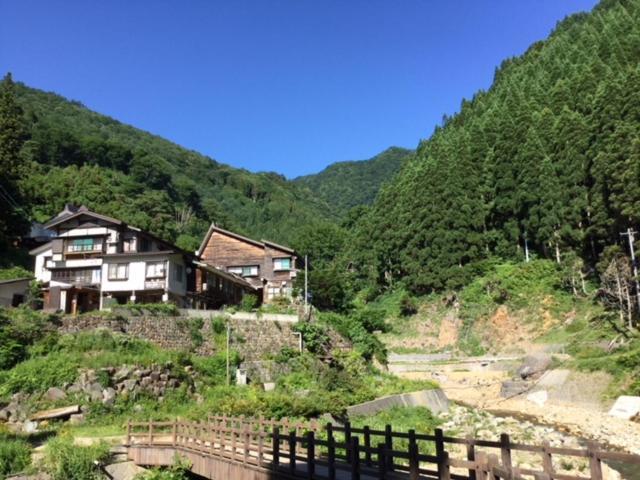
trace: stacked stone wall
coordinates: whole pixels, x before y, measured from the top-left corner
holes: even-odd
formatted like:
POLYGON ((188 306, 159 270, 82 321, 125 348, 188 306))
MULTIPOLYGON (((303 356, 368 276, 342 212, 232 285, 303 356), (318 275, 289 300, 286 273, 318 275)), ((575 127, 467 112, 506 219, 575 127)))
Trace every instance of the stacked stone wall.
MULTIPOLYGON (((120 317, 83 315, 75 317, 71 316, 64 317, 58 327, 59 333, 73 333, 98 329, 107 329, 114 332, 125 333, 151 342, 165 349, 192 351, 200 355, 213 355, 219 347, 216 343, 213 322, 220 322, 222 318, 207 318, 159 316, 142 316, 120 317)), ((224 322, 228 321, 231 327, 231 349, 238 351, 246 361, 258 360, 276 354, 284 347, 299 349, 299 336, 293 329, 295 323, 266 320, 243 320, 225 317, 224 322)), ((219 335, 225 336, 224 331, 219 335)))

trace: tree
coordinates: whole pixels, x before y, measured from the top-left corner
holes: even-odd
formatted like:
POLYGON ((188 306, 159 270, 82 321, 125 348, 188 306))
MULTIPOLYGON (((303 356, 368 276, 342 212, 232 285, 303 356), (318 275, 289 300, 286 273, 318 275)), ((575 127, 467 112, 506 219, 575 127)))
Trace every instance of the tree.
POLYGON ((28 224, 17 183, 21 176, 20 161, 20 150, 26 138, 26 131, 23 118, 23 113, 15 98, 14 85, 11 75, 9 72, 0 83, 0 202, 3 212, 0 216, 0 251, 6 252, 10 245, 11 239, 27 231, 28 224))

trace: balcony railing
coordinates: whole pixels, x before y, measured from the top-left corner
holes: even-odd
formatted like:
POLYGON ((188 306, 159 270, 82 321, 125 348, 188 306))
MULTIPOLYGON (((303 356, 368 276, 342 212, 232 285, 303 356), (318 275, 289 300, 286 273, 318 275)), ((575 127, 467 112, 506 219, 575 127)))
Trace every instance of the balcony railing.
POLYGON ((166 279, 164 278, 159 278, 155 279, 149 279, 145 280, 145 289, 164 289, 166 281, 166 279))

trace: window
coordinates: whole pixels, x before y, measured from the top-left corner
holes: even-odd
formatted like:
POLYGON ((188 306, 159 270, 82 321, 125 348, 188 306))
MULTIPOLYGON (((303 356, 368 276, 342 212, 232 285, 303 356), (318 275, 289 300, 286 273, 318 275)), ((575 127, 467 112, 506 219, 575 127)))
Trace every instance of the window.
POLYGON ((135 250, 135 237, 130 237, 132 238, 125 238, 123 241, 123 251, 126 252, 134 252, 135 250))
POLYGON ((108 280, 128 280, 128 263, 119 263, 117 264, 108 264, 108 280))
POLYGON ((273 262, 274 270, 278 271, 279 270, 290 270, 291 268, 291 258, 277 258, 273 260, 273 262))
POLYGON ((164 278, 166 274, 166 269, 164 260, 159 262, 148 262, 146 265, 146 278, 164 278))
POLYGON ((145 252, 146 252, 151 250, 151 243, 148 238, 144 237, 143 236, 140 240, 140 250, 138 251, 145 252))
POLYGON ((84 252, 97 251, 102 249, 102 243, 100 239, 90 238, 79 238, 77 239, 72 239, 67 247, 67 251, 72 252, 84 252))
POLYGON ((258 276, 259 268, 258 266, 240 266, 236 267, 229 267, 228 270, 229 272, 246 277, 258 276))
POLYGON ((176 263, 176 267, 174 271, 174 278, 176 282, 181 283, 183 282, 183 276, 184 270, 183 265, 177 264, 176 263))

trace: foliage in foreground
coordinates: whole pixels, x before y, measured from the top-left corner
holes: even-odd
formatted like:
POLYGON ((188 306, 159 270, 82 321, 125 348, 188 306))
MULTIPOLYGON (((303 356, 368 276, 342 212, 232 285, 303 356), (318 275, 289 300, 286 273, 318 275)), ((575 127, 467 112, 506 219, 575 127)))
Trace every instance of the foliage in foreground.
POLYGON ((102 480, 103 476, 99 467, 95 462, 101 462, 107 458, 109 454, 109 446, 105 443, 100 443, 92 446, 84 447, 74 445, 72 436, 63 436, 54 438, 47 443, 45 455, 45 469, 51 476, 53 480, 102 480))
POLYGON ((188 478, 187 473, 190 467, 188 460, 176 455, 172 466, 168 468, 164 469, 155 468, 135 476, 134 480, 187 480, 188 478))
POLYGON ((32 447, 28 442, 14 435, 0 432, 0 480, 7 475, 24 471, 31 463, 31 455, 32 447))

